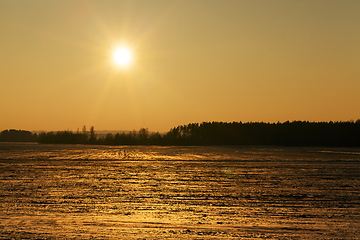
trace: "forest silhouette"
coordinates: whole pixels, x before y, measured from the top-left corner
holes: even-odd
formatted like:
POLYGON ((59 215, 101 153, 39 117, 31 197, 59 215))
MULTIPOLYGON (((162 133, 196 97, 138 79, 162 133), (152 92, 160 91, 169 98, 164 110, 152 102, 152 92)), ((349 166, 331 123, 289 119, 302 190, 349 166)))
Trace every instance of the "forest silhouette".
POLYGON ((250 122, 245 123, 239 122, 214 122, 192 123, 175 127, 165 134, 155 133, 150 133, 147 128, 142 128, 138 131, 123 132, 115 134, 110 133, 102 137, 98 137, 93 126, 87 131, 85 125, 82 130, 77 132, 69 131, 45 132, 36 135, 28 131, 12 129, 0 132, 0 141, 6 141, 10 142, 19 141, 36 141, 40 143, 65 144, 86 144, 109 145, 184 145, 188 146, 193 145, 267 145, 294 146, 320 146, 343 147, 360 147, 360 119, 356 121, 338 122, 320 122, 298 121, 278 123, 250 122))
POLYGON ((1 132, 0 133, 0 142, 36 142, 38 139, 36 132, 34 135, 33 133, 29 131, 21 130, 9 129, 11 130, 5 130, 1 132))

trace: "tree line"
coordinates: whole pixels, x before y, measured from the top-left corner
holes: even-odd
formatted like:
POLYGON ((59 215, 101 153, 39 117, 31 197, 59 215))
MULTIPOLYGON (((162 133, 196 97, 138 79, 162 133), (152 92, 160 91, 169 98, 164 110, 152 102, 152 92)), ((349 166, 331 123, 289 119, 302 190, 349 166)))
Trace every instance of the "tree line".
POLYGON ((245 123, 239 122, 234 122, 230 123, 224 122, 204 122, 200 124, 194 123, 177 127, 170 130, 166 135, 167 143, 178 145, 270 145, 293 146, 322 146, 345 147, 360 147, 360 120, 355 121, 340 122, 320 122, 298 121, 279 123, 249 122, 245 123))
POLYGON ((29 131, 23 130, 9 129, 11 130, 5 130, 1 132, 0 133, 0 142, 36 142, 38 139, 37 134, 29 131))
POLYGON ((108 134, 102 137, 98 137, 92 126, 88 132, 85 125, 81 131, 74 132, 70 131, 64 131, 41 133, 37 135, 30 132, 17 130, 6 130, 0 133, 0 142, 3 138, 3 132, 6 132, 3 139, 9 139, 8 132, 20 136, 20 131, 25 140, 31 139, 40 143, 86 144, 113 145, 269 145, 292 146, 321 146, 344 147, 360 147, 360 119, 356 121, 338 122, 320 122, 298 121, 278 123, 252 122, 243 123, 241 122, 214 122, 192 123, 175 127, 165 134, 155 133, 150 133, 147 128, 142 128, 138 131, 131 131, 127 133, 108 134))
POLYGON ((163 144, 163 137, 159 132, 150 134, 147 128, 142 128, 138 131, 133 130, 127 133, 123 132, 115 134, 109 133, 103 137, 98 137, 95 131, 93 125, 88 132, 84 126, 82 131, 73 132, 71 131, 62 131, 54 132, 40 133, 38 137, 38 143, 55 143, 78 144, 86 144, 109 145, 159 145, 163 144))

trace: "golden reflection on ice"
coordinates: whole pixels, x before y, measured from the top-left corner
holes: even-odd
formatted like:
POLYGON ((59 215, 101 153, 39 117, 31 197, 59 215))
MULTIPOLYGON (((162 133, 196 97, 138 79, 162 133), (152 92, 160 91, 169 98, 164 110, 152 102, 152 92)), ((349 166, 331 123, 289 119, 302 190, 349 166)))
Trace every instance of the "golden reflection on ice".
POLYGON ((0 239, 10 233, 15 238, 45 238, 50 236, 56 238, 126 238, 153 236, 160 239, 171 238, 239 239, 244 238, 307 238, 311 239, 336 237, 356 239, 360 224, 358 220, 359 172, 352 170, 359 168, 360 160, 357 154, 338 154, 334 155, 305 148, 296 149, 203 147, 110 146, 64 145, 4 146, 0 144, 0 210, 0 239))

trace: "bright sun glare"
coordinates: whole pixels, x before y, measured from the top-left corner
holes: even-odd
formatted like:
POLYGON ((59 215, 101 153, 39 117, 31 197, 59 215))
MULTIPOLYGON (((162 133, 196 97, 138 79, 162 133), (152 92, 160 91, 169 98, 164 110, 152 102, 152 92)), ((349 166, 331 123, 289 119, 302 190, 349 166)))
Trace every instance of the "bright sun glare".
POLYGON ((115 63, 121 66, 125 66, 129 65, 129 64, 131 60, 131 53, 128 49, 122 48, 121 49, 117 49, 114 53, 114 59, 115 63))

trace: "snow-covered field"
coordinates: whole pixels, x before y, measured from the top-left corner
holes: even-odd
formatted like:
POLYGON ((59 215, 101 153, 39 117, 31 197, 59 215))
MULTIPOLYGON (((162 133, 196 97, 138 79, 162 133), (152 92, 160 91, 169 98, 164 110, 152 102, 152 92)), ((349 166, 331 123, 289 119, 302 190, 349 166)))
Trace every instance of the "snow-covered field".
POLYGON ((265 239, 360 239, 360 149, 253 147, 178 147, 132 146, 117 147, 101 146, 20 144, 0 143, 0 238, 30 239, 67 238, 136 239, 265 239))

